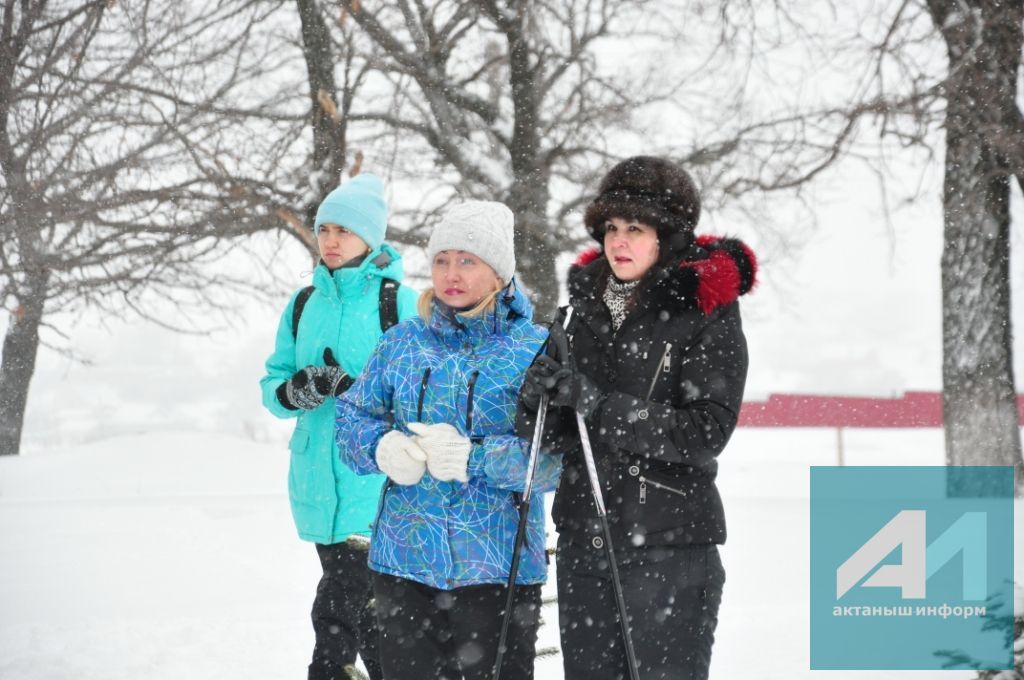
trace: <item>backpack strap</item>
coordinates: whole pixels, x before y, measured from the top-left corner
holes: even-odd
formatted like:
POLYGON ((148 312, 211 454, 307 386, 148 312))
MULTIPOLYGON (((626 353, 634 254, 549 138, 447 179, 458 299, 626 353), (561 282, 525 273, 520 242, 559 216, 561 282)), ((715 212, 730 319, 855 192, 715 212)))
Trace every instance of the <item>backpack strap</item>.
MULTIPOLYGON (((379 290, 379 307, 380 325, 383 333, 398 323, 398 314, 397 295, 400 283, 391 279, 383 279, 379 290)), ((292 321, 292 330, 293 338, 297 338, 297 333, 300 319, 308 299, 315 290, 314 286, 309 286, 302 289, 296 297, 293 308, 292 321)))
POLYGON ((300 319, 302 315, 305 306, 309 298, 316 288, 312 285, 304 288, 300 291, 296 297, 293 308, 292 321, 292 329, 293 339, 297 339, 297 333, 300 319))
POLYGON ((399 283, 392 279, 384 278, 381 283, 379 294, 379 319, 382 332, 386 332, 390 328, 398 323, 398 313, 397 296, 399 288, 399 283))

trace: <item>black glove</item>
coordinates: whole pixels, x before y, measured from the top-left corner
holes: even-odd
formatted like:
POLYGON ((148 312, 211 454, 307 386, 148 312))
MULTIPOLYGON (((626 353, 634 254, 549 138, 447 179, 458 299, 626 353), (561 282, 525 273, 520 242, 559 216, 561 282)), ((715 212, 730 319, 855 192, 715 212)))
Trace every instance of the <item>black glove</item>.
POLYGON ((278 399, 283 406, 292 410, 311 410, 320 406, 327 396, 316 389, 314 381, 318 370, 324 368, 311 365, 297 371, 286 381, 279 386, 276 392, 278 399))
MULTIPOLYGON (((552 453, 567 454, 573 452, 580 444, 578 429, 576 422, 575 413, 563 409, 553 410, 549 409, 546 418, 540 444, 542 453, 552 453)), ((531 411, 523 405, 517 409, 516 420, 516 434, 532 445, 533 438, 536 430, 537 411, 531 411)))
POLYGON ((354 380, 340 367, 333 354, 331 348, 325 348, 323 358, 326 366, 322 367, 323 371, 314 378, 314 383, 318 391, 325 395, 338 397, 354 384, 354 380))
MULTIPOLYGON (((567 367, 560 364, 549 380, 555 380, 554 393, 551 397, 551 405, 559 407, 569 407, 588 418, 598 406, 603 396, 595 384, 584 374, 576 369, 571 362, 567 367)), ((548 361, 553 361, 547 357, 542 357, 548 361)))
MULTIPOLYGON (((534 412, 538 410, 541 396, 547 392, 550 398, 557 381, 554 377, 554 370, 552 370, 550 357, 546 355, 540 355, 531 366, 527 369, 520 395, 522 402, 530 411, 534 412)), ((560 367, 560 363, 555 365, 560 367)))
POLYGON ((330 348, 325 348, 323 355, 326 366, 311 365, 299 370, 277 389, 277 395, 281 405, 293 410, 311 410, 320 406, 328 397, 340 395, 353 384, 354 380, 344 372, 336 361, 330 348))
POLYGON ((560 314, 549 324, 549 336, 545 343, 544 353, 540 354, 526 371, 520 394, 521 400, 528 410, 534 412, 538 410, 541 396, 546 393, 549 398, 553 397, 558 380, 555 375, 563 362, 568 356, 568 340, 560 321, 560 314))
POLYGON ((560 323, 553 323, 549 331, 548 347, 545 354, 540 355, 526 372, 522 393, 523 403, 534 412, 539 406, 540 396, 545 393, 549 396, 551 406, 569 407, 587 417, 597 408, 603 395, 589 378, 578 370, 570 355, 566 332, 560 323))

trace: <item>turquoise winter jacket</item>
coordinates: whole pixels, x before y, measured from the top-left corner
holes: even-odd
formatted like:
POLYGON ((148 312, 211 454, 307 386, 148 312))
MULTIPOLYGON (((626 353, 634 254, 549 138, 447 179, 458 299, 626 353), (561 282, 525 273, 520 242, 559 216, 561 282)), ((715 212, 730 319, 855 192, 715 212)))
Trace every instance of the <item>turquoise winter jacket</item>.
MULTIPOLYGON (((292 296, 281 317, 276 337, 275 350, 266 362, 266 374, 261 380, 263 405, 278 418, 298 418, 289 446, 291 454, 288 487, 293 516, 300 538, 325 545, 341 542, 353 534, 369 536, 384 475, 359 476, 350 471, 340 459, 335 439, 335 398, 328 398, 319 408, 309 411, 287 409, 276 397, 277 387, 306 365, 323 365, 324 349, 330 347, 342 368, 354 378, 359 375, 381 336, 379 316, 379 291, 382 278, 401 280, 403 276, 401 257, 386 243, 369 254, 360 266, 329 271, 322 263, 315 268, 313 276, 314 291, 303 308, 296 340, 292 332, 292 317, 297 291, 292 296)), ((403 284, 398 291, 398 316, 400 321, 416 315, 417 293, 403 284)))

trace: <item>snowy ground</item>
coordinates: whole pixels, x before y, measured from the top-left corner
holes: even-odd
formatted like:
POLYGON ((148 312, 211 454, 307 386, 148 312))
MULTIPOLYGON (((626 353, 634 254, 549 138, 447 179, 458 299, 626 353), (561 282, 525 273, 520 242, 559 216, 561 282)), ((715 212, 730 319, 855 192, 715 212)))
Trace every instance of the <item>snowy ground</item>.
MULTIPOLYGON (((284 447, 223 435, 181 432, 119 437, 0 461, 0 677, 4 680, 196 680, 234 678, 277 680, 302 677, 313 642, 308 613, 319 570, 314 550, 294 537, 285 493, 286 455, 284 447)), ((731 535, 722 552, 728 574, 712 671, 712 678, 756 677, 762 680, 812 678, 970 678, 971 673, 815 672, 808 671, 808 469, 811 464, 834 464, 836 435, 828 430, 779 431, 747 429, 739 430, 722 461, 722 479, 731 535)), ((854 431, 844 434, 849 464, 940 464, 942 443, 939 430, 854 431)), ((558 645, 554 607, 546 609, 540 648, 558 645)), ((538 661, 538 680, 561 678, 559 659, 552 657, 538 661)))

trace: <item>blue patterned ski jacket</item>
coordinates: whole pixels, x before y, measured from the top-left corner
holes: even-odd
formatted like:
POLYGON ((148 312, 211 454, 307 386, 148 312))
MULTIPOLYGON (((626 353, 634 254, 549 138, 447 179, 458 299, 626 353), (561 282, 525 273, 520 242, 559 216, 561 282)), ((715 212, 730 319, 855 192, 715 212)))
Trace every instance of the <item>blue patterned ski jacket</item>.
MULTIPOLYGON (((386 332, 356 383, 337 402, 337 441, 342 459, 358 474, 380 473, 375 461, 376 446, 382 436, 394 427, 408 433, 408 422, 449 423, 474 440, 468 467, 469 483, 438 481, 426 473, 419 483, 408 487, 387 482, 381 497, 369 555, 370 569, 446 590, 470 585, 506 583, 518 521, 517 502, 524 487, 530 443, 514 434, 517 396, 525 373, 547 336, 546 329, 529 321, 533 307, 518 289, 510 297, 500 297, 494 310, 476 318, 446 317, 435 305, 430 324, 415 316, 386 332)), ((541 455, 535 475, 526 540, 517 578, 519 584, 537 584, 546 581, 545 531, 543 493, 557 487, 561 455, 541 455)))

